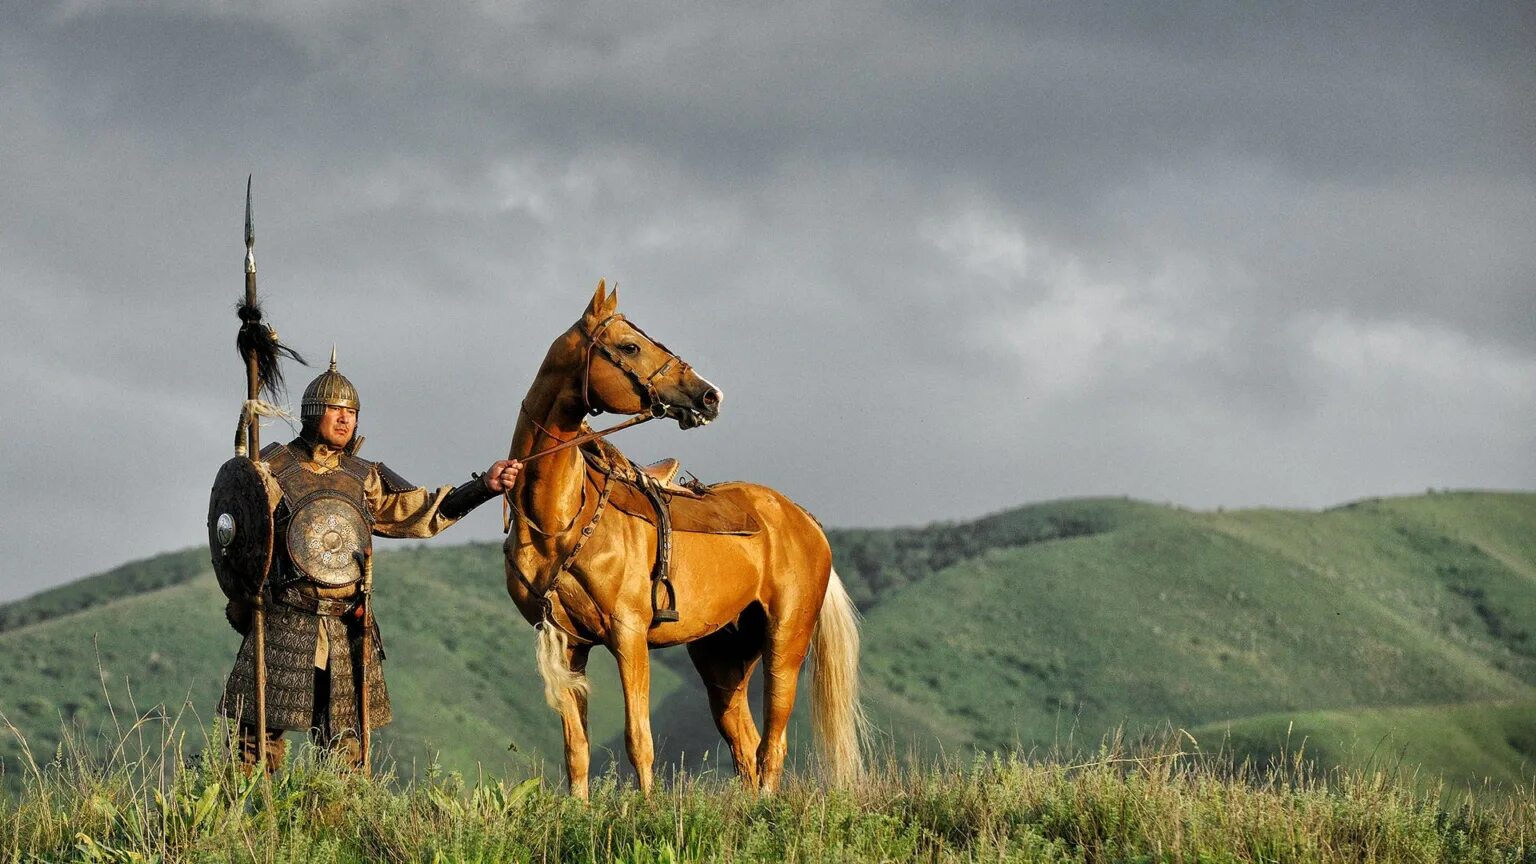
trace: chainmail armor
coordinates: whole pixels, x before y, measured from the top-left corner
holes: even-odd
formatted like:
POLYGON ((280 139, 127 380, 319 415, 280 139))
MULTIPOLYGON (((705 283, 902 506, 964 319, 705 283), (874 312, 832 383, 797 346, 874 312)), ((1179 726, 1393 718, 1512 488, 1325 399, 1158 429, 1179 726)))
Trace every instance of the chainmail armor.
MULTIPOLYGON (((361 627, 338 618, 319 616, 270 602, 266 617, 267 691, 267 725, 273 729, 304 730, 310 728, 314 713, 315 670, 314 655, 319 627, 325 627, 331 648, 328 659, 331 677, 330 717, 333 730, 358 729, 353 638, 361 636, 361 627)), ((247 636, 240 648, 233 671, 229 676, 218 708, 220 715, 256 723, 254 638, 247 636)), ((368 676, 370 728, 379 728, 391 722, 392 713, 381 665, 384 655, 372 621, 373 637, 369 641, 372 656, 366 666, 368 676)))

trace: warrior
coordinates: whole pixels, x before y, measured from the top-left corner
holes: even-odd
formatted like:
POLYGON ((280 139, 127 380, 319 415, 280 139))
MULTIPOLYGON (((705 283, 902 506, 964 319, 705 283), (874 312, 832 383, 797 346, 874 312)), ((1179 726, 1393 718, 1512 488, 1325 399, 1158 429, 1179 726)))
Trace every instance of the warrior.
MULTIPOLYGON (((367 731, 389 724, 392 715, 381 667, 385 655, 367 599, 371 586, 371 535, 396 538, 429 538, 441 532, 475 508, 511 487, 522 466, 515 460, 501 460, 463 485, 432 490, 414 486, 382 463, 368 461, 356 455, 363 440, 356 432, 360 401, 354 385, 337 370, 334 348, 329 368, 306 387, 301 404, 301 433, 295 440, 262 448, 261 472, 273 518, 273 567, 265 588, 266 728, 267 772, 283 759, 285 730, 308 730, 316 745, 337 751, 348 765, 363 766, 367 731)), ((253 768, 258 758, 255 640, 252 634, 250 605, 236 600, 225 609, 231 624, 245 637, 219 703, 219 713, 237 721, 240 754, 253 768)))

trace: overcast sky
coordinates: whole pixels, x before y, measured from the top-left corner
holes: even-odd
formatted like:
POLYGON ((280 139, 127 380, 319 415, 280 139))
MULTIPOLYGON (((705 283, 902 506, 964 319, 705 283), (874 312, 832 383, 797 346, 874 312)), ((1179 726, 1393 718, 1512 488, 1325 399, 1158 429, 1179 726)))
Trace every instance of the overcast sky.
MULTIPOLYGON (((1123 494, 1195 507, 1314 506, 1435 487, 1536 488, 1536 7, 1526 3, 1388 5, 1098 4, 477 3, 77 1, 0 6, 0 524, 0 601, 137 558, 204 542, 208 485, 229 449, 244 383, 233 343, 242 278, 244 179, 254 172, 260 291, 283 340, 319 361, 334 343, 363 400, 364 452, 424 486, 459 482, 505 453, 518 403, 551 340, 578 316, 600 276, 620 283, 621 309, 725 390, 721 421, 702 430, 647 427, 616 439, 636 459, 676 455, 703 480, 753 479, 785 490, 832 526, 874 526, 958 519, 1052 497, 1123 494)), ((488 505, 435 543, 499 537, 500 513, 488 505)), ((317 370, 290 367, 292 404, 317 370)))

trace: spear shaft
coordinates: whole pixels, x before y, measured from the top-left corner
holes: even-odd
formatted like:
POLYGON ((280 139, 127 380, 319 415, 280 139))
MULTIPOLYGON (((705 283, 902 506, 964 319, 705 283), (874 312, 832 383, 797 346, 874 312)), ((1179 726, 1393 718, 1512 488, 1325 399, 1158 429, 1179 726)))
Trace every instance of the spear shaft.
MULTIPOLYGON (((256 709, 257 761, 264 773, 268 770, 267 759, 267 719, 266 715, 267 673, 265 646, 264 583, 256 586, 251 600, 253 615, 254 666, 256 709)), ((245 309, 257 309, 257 282, 254 249, 255 241, 251 190, 252 176, 248 175, 245 221, 245 309)), ((245 352, 248 406, 258 398, 262 383, 256 349, 252 339, 245 352)), ((247 426, 247 454, 253 463, 260 463, 259 418, 253 414, 247 426)), ((262 326, 258 323, 247 322, 242 318, 242 326, 262 326)))

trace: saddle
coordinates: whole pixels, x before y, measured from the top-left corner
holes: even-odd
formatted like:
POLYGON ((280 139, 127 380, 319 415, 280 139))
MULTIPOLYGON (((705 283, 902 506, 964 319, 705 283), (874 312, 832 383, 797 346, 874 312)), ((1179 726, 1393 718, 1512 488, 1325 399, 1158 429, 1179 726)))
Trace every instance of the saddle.
POLYGON ((641 466, 629 460, 618 450, 605 442, 595 441, 581 447, 591 481, 606 492, 608 502, 626 514, 643 519, 658 528, 657 556, 651 573, 653 614, 652 626, 678 620, 675 590, 669 578, 672 531, 747 536, 758 533, 763 528, 746 504, 744 484, 726 483, 707 486, 695 480, 685 484, 676 483, 679 461, 669 458, 648 466, 641 466), (660 597, 663 588, 666 595, 665 603, 660 597))
POLYGON ((685 485, 674 482, 680 463, 675 459, 666 459, 649 466, 638 466, 619 453, 616 461, 607 453, 594 453, 583 446, 582 451, 595 484, 601 488, 604 475, 612 471, 614 481, 610 489, 610 505, 630 515, 643 519, 653 525, 658 525, 657 509, 647 489, 655 490, 664 504, 673 530, 694 533, 747 536, 758 533, 763 528, 746 504, 745 483, 720 483, 707 486, 696 482, 685 485))
POLYGON ((679 485, 674 482, 680 467, 680 461, 675 458, 666 458, 646 466, 640 466, 639 470, 660 485, 664 491, 675 494, 683 494, 696 497, 700 494, 689 487, 679 485))

